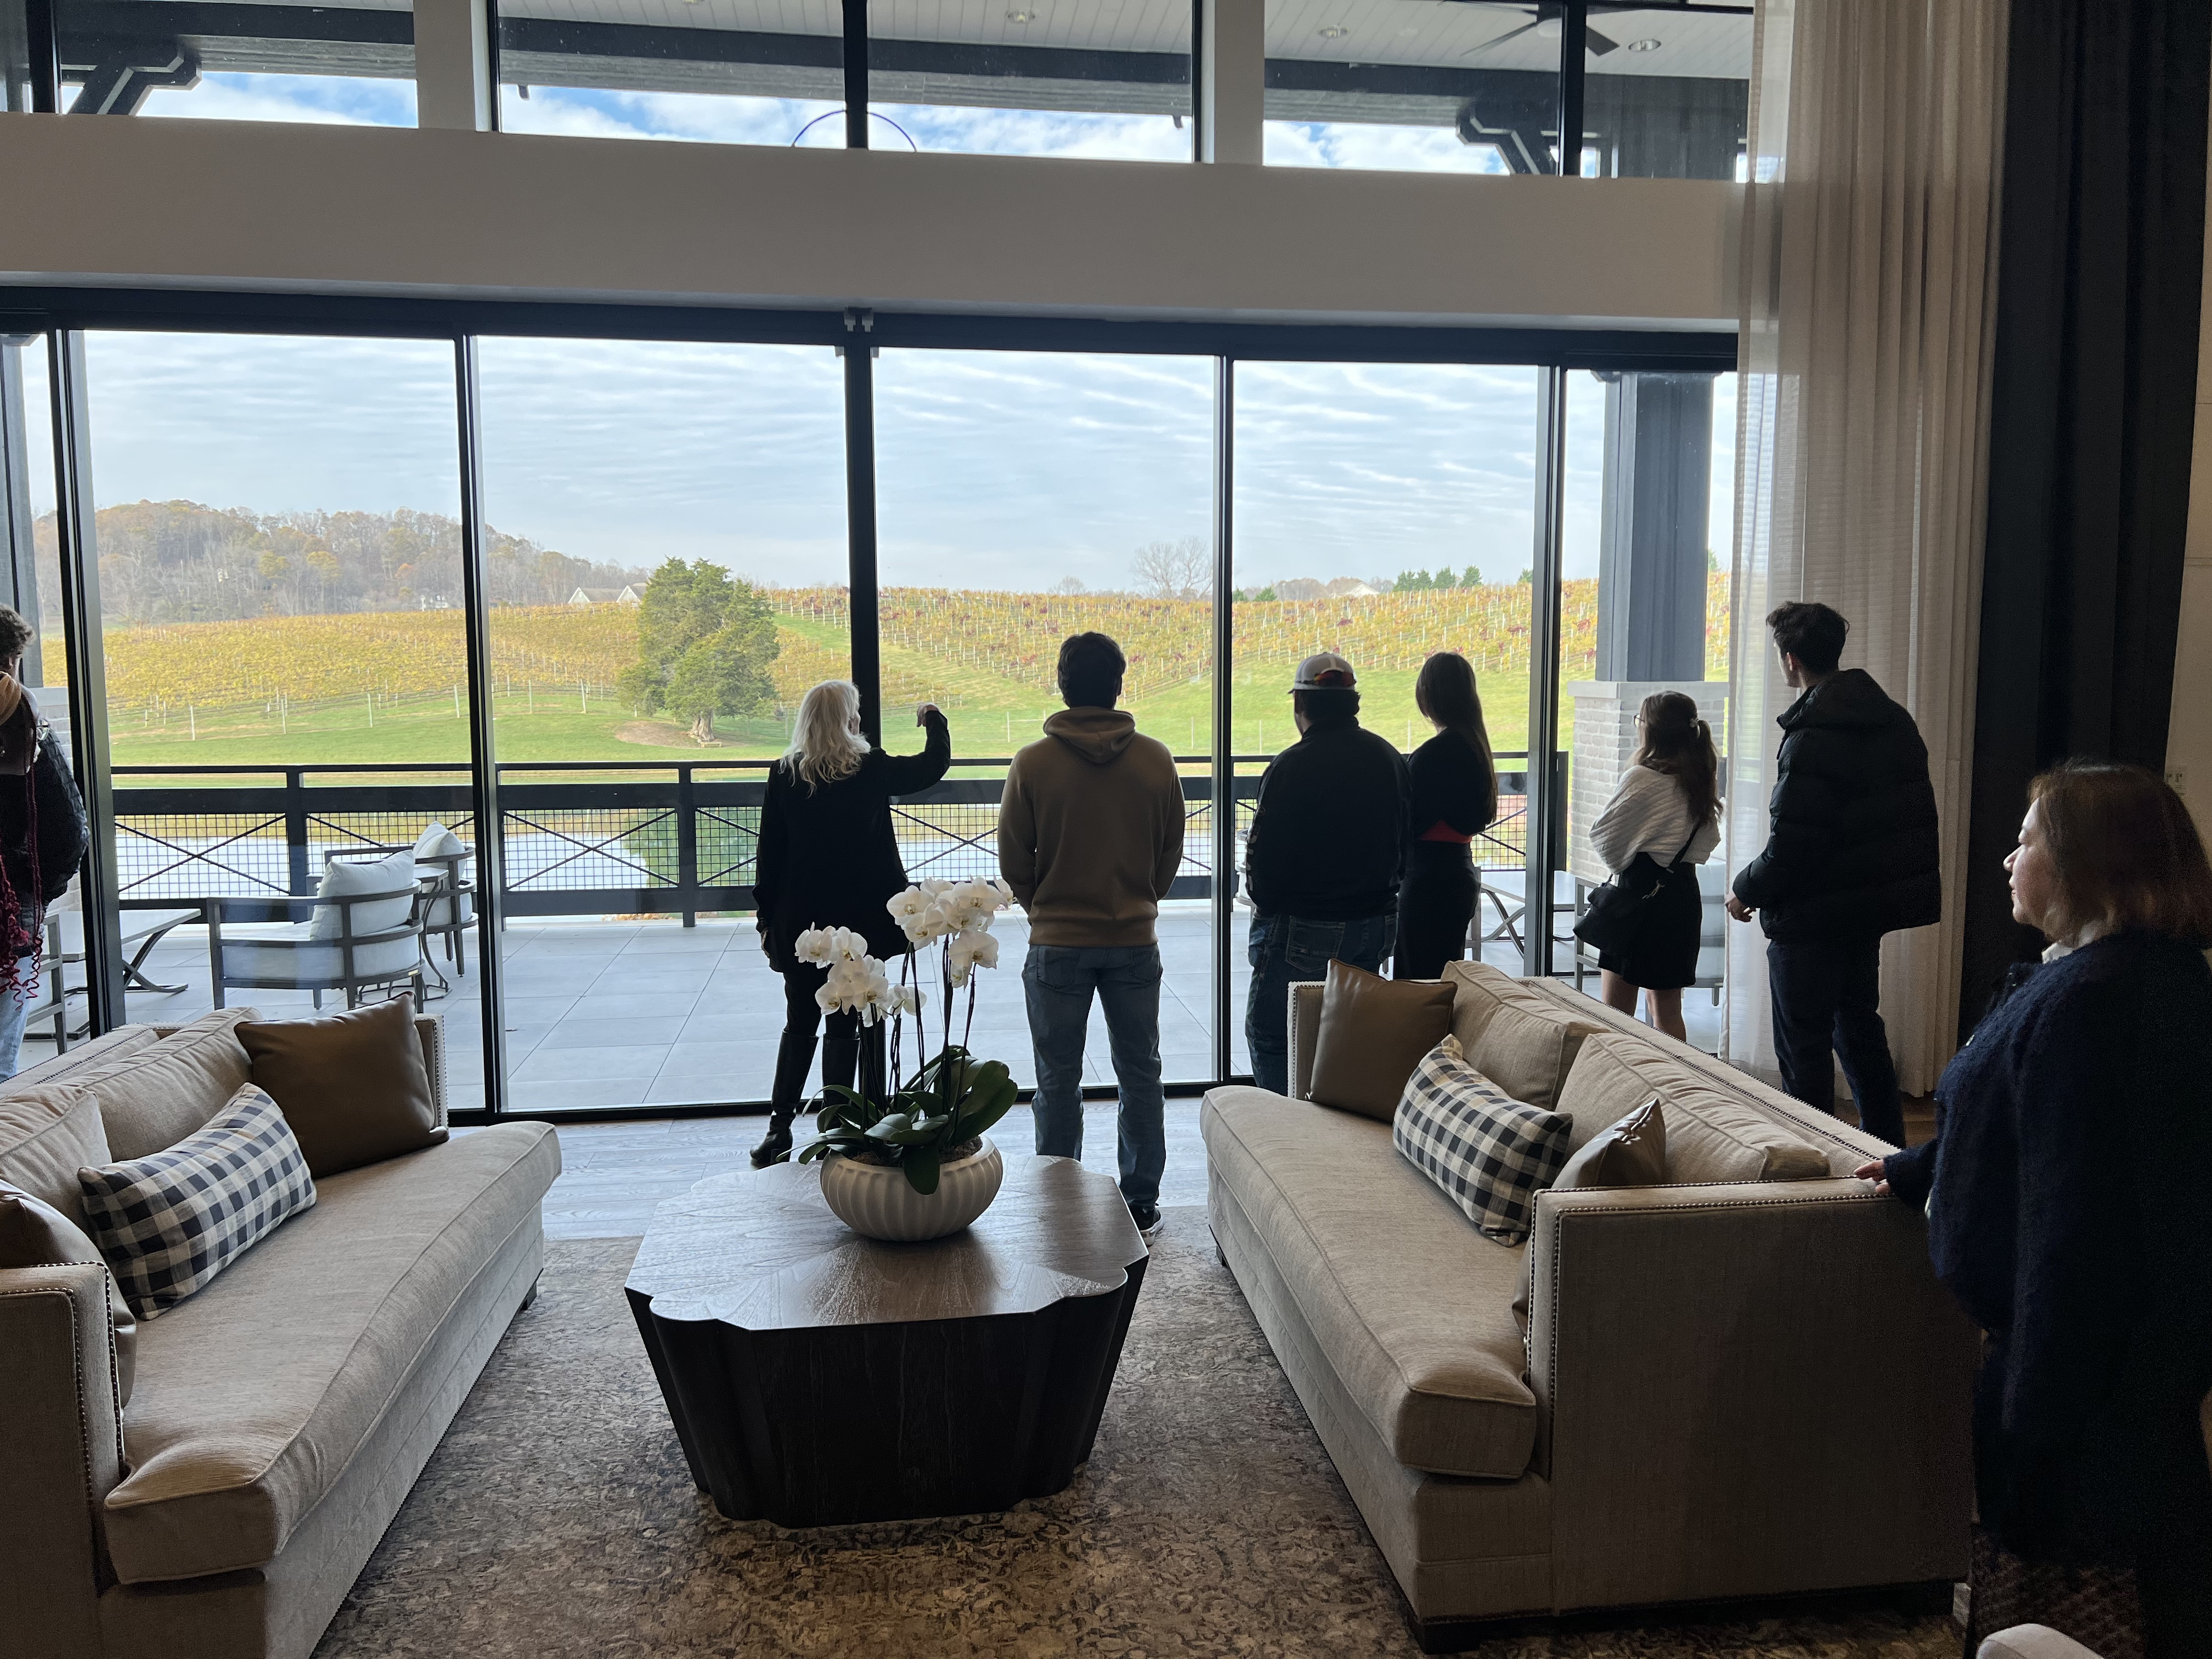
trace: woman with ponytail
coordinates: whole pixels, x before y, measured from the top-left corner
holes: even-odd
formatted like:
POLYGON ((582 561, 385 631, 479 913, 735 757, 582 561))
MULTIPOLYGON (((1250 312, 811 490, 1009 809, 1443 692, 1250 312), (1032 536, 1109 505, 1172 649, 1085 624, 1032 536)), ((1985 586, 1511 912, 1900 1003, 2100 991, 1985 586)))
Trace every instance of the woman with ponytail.
POLYGON ((88 841, 85 811, 68 766, 21 678, 21 659, 32 632, 16 611, 0 605, 0 1079, 14 1076, 20 1067, 20 1049, 30 1008, 36 998, 46 908, 63 894, 82 863, 88 841))
POLYGON ((1591 828, 1591 847, 1616 875, 1626 875, 1641 860, 1657 868, 1640 871, 1633 887, 1644 892, 1657 879, 1657 890, 1641 904, 1634 945, 1620 955, 1601 951, 1601 994, 1607 1006, 1633 1014, 1639 990, 1645 994, 1648 1023, 1680 1041, 1687 1036, 1681 1014, 1681 990, 1695 981, 1704 916, 1696 868, 1710 857, 1720 840, 1717 759, 1710 729, 1690 696, 1664 690, 1645 697, 1638 715, 1642 741, 1614 796, 1591 828))
POLYGON ((1474 673, 1463 656, 1439 652, 1427 658, 1415 684, 1416 707, 1437 731, 1411 756, 1410 837, 1401 891, 1393 976, 1401 980, 1440 978, 1447 963, 1462 958, 1479 897, 1479 876, 1472 854, 1472 840, 1495 819, 1498 792, 1495 770, 1474 673))

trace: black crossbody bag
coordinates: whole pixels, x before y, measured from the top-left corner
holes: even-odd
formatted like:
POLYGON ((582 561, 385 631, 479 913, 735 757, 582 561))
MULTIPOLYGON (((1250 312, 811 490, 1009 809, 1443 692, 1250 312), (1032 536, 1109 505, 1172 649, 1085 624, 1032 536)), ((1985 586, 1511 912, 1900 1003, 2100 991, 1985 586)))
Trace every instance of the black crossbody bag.
POLYGON ((1639 853, 1627 869, 1599 886, 1592 893, 1573 930, 1577 937, 1602 954, 1627 955, 1636 946, 1651 909, 1651 901, 1666 888, 1696 837, 1695 828, 1671 865, 1662 866, 1647 853, 1639 853))

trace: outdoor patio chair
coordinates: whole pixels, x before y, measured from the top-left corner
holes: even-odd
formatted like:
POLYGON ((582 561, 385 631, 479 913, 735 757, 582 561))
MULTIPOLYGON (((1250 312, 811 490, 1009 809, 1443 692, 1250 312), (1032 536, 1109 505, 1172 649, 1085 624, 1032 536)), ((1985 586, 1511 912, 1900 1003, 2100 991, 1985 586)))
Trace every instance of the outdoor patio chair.
POLYGON ((429 936, 442 935, 446 961, 453 963, 458 973, 465 975, 465 933, 473 922, 473 884, 467 870, 474 851, 446 826, 434 822, 411 848, 393 844, 365 843, 325 853, 325 867, 339 860, 351 860, 370 856, 387 858, 402 852, 412 853, 416 876, 424 892, 422 927, 426 945, 429 936))
POLYGON ((209 933, 215 1007, 225 1006, 228 988, 307 990, 319 1009, 325 993, 343 992, 349 1010, 361 1006, 363 992, 408 984, 420 1006, 423 999, 421 885, 413 878, 411 848, 370 863, 335 858, 327 864, 321 890, 313 898, 244 899, 210 897, 203 902, 209 933), (289 924, 278 932, 240 935, 236 922, 225 938, 225 908, 249 904, 258 909, 313 906, 308 920, 289 924))
MULTIPOLYGON (((127 989, 164 995, 178 994, 188 988, 185 984, 159 984, 143 971, 148 958, 161 940, 178 927, 203 921, 204 912, 201 903, 195 902, 155 909, 127 908, 119 912, 120 941, 126 956, 123 969, 127 989)), ((87 957, 79 884, 74 877, 65 892, 46 912, 47 958, 58 975, 62 1000, 89 995, 82 971, 87 957), (72 983, 71 968, 80 969, 72 983)), ((89 1033, 89 1014, 67 1036, 79 1038, 89 1033)))

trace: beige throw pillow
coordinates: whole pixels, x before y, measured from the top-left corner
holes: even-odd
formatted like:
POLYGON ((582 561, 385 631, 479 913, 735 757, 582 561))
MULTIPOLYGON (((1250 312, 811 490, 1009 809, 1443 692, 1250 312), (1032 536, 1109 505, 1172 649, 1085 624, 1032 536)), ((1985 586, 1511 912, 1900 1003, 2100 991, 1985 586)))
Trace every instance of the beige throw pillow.
POLYGON ((1829 1174, 1826 1154, 1798 1139, 1783 1122, 1672 1060, 1656 1043, 1610 1032, 1584 1042, 1561 1094, 1558 1109, 1575 1118, 1577 1141, 1584 1141, 1656 1094, 1662 1101, 1666 1121, 1668 1182, 1684 1184, 1813 1178, 1829 1174))
POLYGON ((1449 981, 1394 981, 1334 959, 1327 967, 1310 1095, 1316 1102, 1387 1122, 1392 1120, 1414 1068, 1449 1031, 1455 988, 1449 981))
POLYGON ((280 1107, 317 1179, 442 1143, 448 1133, 438 1126, 435 1104, 415 1024, 412 998, 404 996, 322 1018, 243 1024, 238 1034, 251 1060, 252 1080, 280 1107))
POLYGON ((1666 1127, 1660 1098, 1656 1095, 1615 1123, 1592 1138, 1570 1158, 1553 1185, 1555 1189, 1627 1188, 1660 1185, 1667 1180, 1666 1127))
POLYGON ((186 1139, 221 1112, 249 1076, 248 1060, 236 1035, 238 1024, 255 1012, 249 1008, 211 1011, 148 1048, 137 1049, 102 1066, 64 1075, 51 1087, 96 1092, 112 1160, 121 1162, 148 1157, 186 1139))
POLYGON ((1586 1039, 1598 1031, 1596 1026, 1504 1002, 1492 1013, 1468 1057, 1474 1066, 1510 1097, 1538 1109, 1571 1111, 1561 1101, 1562 1088, 1586 1039))
POLYGON ((97 1265, 108 1274, 108 1301, 114 1345, 118 1406, 129 1404, 135 1378, 136 1318, 99 1249, 80 1227, 53 1206, 16 1187, 0 1181, 0 1269, 67 1264, 97 1265))
POLYGON ((106 1164, 112 1157, 97 1097, 59 1082, 0 1102, 0 1178, 59 1211, 72 1224, 82 1227, 86 1217, 77 1170, 88 1164, 106 1164))

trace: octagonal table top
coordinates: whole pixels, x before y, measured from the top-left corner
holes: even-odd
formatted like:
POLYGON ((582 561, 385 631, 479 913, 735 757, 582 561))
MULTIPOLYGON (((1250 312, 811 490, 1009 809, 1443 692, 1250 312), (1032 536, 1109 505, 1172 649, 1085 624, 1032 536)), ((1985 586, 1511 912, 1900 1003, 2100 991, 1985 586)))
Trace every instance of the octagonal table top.
POLYGON ((855 1234, 830 1210, 821 1194, 819 1165, 783 1164, 712 1176, 659 1206, 630 1272, 627 1289, 650 1300, 659 1320, 712 1321, 756 1332, 1035 1313, 1055 1302, 1118 1291, 1148 1252, 1113 1179, 1066 1158, 1005 1156, 1005 1182, 990 1208, 967 1230, 943 1239, 909 1243, 875 1242, 855 1234))

